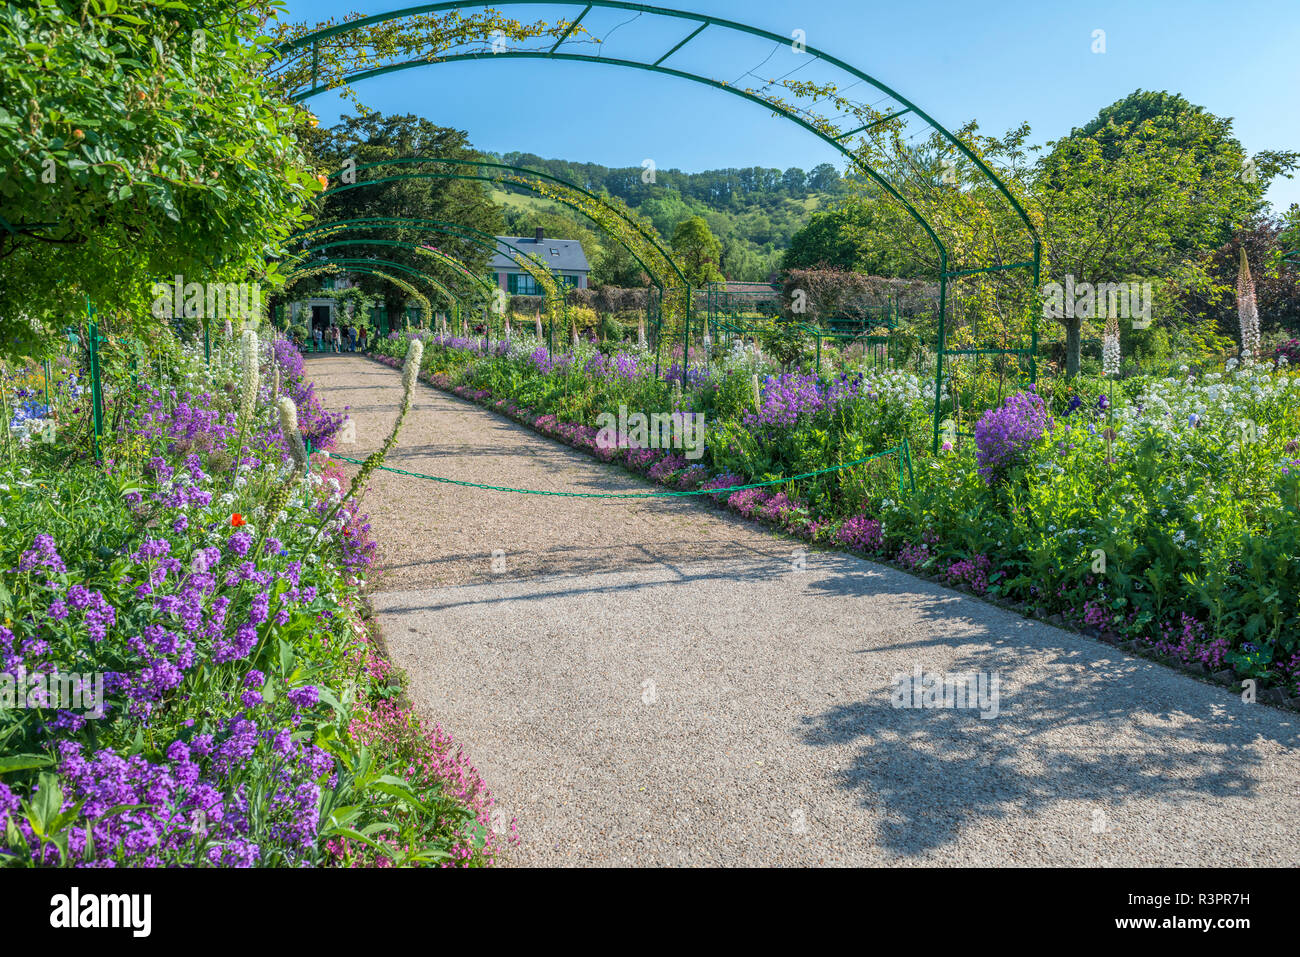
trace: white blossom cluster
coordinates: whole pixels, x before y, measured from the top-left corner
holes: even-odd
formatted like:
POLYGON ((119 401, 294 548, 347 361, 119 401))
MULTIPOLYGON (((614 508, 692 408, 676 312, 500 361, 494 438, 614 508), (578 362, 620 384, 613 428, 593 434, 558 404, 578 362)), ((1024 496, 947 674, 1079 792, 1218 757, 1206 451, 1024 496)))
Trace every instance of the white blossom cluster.
POLYGON ((730 348, 718 364, 724 373, 739 372, 762 375, 771 374, 776 371, 775 367, 760 349, 740 338, 732 340, 730 348))
POLYGON ((876 368, 863 371, 863 391, 875 393, 883 398, 888 405, 910 406, 919 402, 933 400, 932 385, 914 374, 905 370, 886 368, 876 368))
POLYGON ((1289 375, 1272 373, 1266 365, 1248 361, 1240 364, 1234 358, 1228 362, 1224 373, 1210 373, 1198 378, 1165 378, 1149 382, 1133 403, 1115 409, 1115 423, 1118 437, 1129 440, 1153 430, 1175 438, 1188 436, 1195 430, 1216 430, 1230 439, 1229 451, 1268 435, 1268 424, 1300 399, 1300 379, 1289 375))

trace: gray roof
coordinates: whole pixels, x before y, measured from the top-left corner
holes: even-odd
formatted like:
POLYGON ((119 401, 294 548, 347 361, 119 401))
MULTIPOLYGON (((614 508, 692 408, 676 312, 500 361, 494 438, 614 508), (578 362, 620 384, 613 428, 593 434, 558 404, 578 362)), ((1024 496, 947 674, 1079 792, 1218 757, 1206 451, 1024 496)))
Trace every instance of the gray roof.
MULTIPOLYGON (((538 244, 532 236, 524 237, 514 237, 505 236, 497 238, 511 244, 523 253, 539 256, 550 268, 566 272, 590 272, 590 266, 579 241, 546 237, 538 244)), ((499 252, 489 261, 489 268, 493 270, 521 270, 516 260, 499 252)))

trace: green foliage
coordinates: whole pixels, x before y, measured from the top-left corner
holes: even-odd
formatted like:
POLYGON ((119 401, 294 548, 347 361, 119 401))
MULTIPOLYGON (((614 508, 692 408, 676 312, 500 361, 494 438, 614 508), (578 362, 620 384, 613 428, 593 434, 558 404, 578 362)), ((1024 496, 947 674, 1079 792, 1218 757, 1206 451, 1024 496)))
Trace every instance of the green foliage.
POLYGON ((875 276, 912 278, 926 274, 919 264, 909 259, 898 245, 890 241, 891 217, 881 211, 886 200, 859 195, 849 197, 830 208, 813 213, 806 224, 793 235, 781 262, 783 270, 829 268, 855 271, 875 276))
POLYGON ((222 0, 192 0, 161 5, 128 0, 110 5, 57 1, 0 8, 0 168, 0 214, 7 225, 0 229, 0 356, 45 353, 69 316, 85 315, 87 298, 123 332, 141 332, 156 322, 149 313, 152 283, 183 275, 186 282, 274 280, 264 260, 279 252, 317 186, 296 143, 305 113, 269 94, 261 72, 267 56, 254 43, 270 4, 257 2, 234 10, 222 0))
MULTIPOLYGON (((642 167, 610 168, 596 164, 547 159, 528 153, 511 152, 501 155, 501 161, 542 170, 625 202, 629 208, 644 216, 660 236, 670 237, 679 223, 693 216, 703 216, 720 244, 719 269, 727 278, 737 281, 767 281, 780 267, 781 254, 797 230, 807 221, 810 209, 832 202, 847 191, 847 182, 830 163, 821 164, 808 173, 796 168, 782 170, 757 168, 713 170, 688 174, 677 170, 656 170, 654 182, 644 182, 642 167)), ((588 250, 596 269, 592 282, 627 286, 640 285, 630 259, 601 240, 596 253, 588 250)))
POLYGON ((702 217, 694 216, 680 222, 673 233, 671 243, 674 254, 678 257, 688 280, 693 287, 700 288, 708 283, 721 280, 723 276, 717 267, 717 260, 722 248, 702 217))

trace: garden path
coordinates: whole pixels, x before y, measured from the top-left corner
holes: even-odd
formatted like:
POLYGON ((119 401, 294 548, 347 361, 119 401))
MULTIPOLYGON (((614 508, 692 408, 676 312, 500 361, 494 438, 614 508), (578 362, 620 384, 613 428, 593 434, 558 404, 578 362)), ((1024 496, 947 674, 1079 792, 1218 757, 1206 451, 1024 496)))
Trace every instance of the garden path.
MULTIPOLYGON (((1300 718, 1103 645, 851 555, 813 550, 801 572, 791 558, 801 544, 696 501, 570 499, 487 492, 378 472, 366 499, 385 570, 371 595, 390 655, 408 674, 413 702, 462 743, 523 835, 512 862, 533 865, 1300 865, 1300 718), (1000 677, 1000 711, 893 708, 893 677, 919 668, 929 673, 996 672, 1000 677), (506 571, 493 572, 493 552, 500 550, 506 571)), ((596 491, 641 491, 642 480, 423 384, 389 465, 465 480, 530 488, 596 491)), ((400 392, 398 372, 359 357, 312 358, 307 369, 328 408, 352 407, 358 442, 340 451, 359 457, 378 446, 389 429, 400 392)))

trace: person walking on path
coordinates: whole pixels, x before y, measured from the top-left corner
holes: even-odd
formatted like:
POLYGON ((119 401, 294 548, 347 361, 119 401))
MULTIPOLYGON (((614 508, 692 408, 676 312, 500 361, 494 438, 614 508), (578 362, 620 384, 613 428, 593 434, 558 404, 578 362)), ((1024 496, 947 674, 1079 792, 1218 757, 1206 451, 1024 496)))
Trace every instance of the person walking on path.
POLYGON ((352 353, 356 353, 357 335, 357 331, 354 325, 350 323, 347 328, 348 346, 348 351, 352 353))
POLYGON ((314 351, 318 353, 322 351, 322 338, 323 334, 320 326, 314 325, 313 328, 314 351))
POLYGON ((360 349, 363 353, 366 351, 367 337, 367 328, 363 325, 359 327, 358 334, 358 341, 360 349))
POLYGON ((341 334, 340 329, 336 324, 332 330, 332 335, 333 353, 338 354, 341 350, 341 334))

